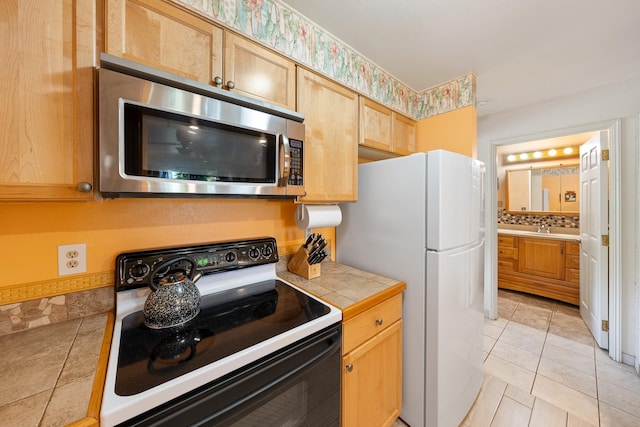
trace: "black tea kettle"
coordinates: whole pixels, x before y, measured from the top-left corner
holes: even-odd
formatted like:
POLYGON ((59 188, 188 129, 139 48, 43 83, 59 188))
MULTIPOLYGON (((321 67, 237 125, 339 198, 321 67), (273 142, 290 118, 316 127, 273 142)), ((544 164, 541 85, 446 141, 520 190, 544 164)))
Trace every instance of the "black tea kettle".
POLYGON ((150 282, 151 292, 146 299, 143 310, 145 325, 153 329, 171 328, 185 323, 196 317, 200 310, 200 293, 195 283, 203 274, 196 269, 196 263, 189 257, 183 256, 166 261, 155 268, 151 275, 150 282), (180 261, 187 261, 191 266, 190 270, 180 261), (165 269, 169 270, 161 273, 165 269))

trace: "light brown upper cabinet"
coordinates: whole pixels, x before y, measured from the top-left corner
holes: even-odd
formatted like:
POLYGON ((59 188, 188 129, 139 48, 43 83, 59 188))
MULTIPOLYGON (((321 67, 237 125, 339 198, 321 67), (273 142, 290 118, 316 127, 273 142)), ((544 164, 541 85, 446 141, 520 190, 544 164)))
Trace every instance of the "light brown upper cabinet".
POLYGON ((360 136, 359 143, 364 146, 390 152, 392 151, 392 127, 393 121, 392 114, 392 110, 385 107, 364 97, 360 97, 360 136))
POLYGON ((408 155, 416 152, 416 121, 394 112, 393 117, 392 131, 393 149, 394 153, 402 155, 408 155))
POLYGON ((360 136, 359 143, 361 146, 399 155, 406 155, 415 152, 416 136, 416 121, 397 113, 386 107, 365 97, 360 97, 360 136))
POLYGON ((305 115, 305 154, 304 175, 306 195, 298 200, 307 203, 325 203, 357 200, 357 163, 358 131, 358 95, 351 91, 325 78, 304 69, 298 67, 297 82, 297 110, 305 115))
MULTIPOLYGON (((295 81, 296 77, 295 70, 295 63, 240 36, 226 32, 224 50, 224 81, 233 83, 233 91, 293 110, 295 109, 295 81)), ((223 83, 228 87, 230 83, 223 83)))
POLYGON ((226 89, 291 109, 295 109, 295 64, 280 55, 242 37, 223 30, 203 18, 195 16, 175 5, 161 0, 107 0, 106 52, 113 55, 191 79, 226 89))
POLYGON ((105 49, 106 53, 207 84, 213 84, 216 77, 222 77, 222 53, 223 33, 222 29, 181 9, 174 5, 158 0, 106 0, 106 24, 105 49))
POLYGON ((3 8, 0 34, 3 41, 0 51, 0 91, 2 95, 0 105, 0 200, 86 200, 93 198, 93 122, 94 110, 93 93, 94 59, 96 55, 96 4, 91 1, 70 2, 66 0, 18 0, 3 8))

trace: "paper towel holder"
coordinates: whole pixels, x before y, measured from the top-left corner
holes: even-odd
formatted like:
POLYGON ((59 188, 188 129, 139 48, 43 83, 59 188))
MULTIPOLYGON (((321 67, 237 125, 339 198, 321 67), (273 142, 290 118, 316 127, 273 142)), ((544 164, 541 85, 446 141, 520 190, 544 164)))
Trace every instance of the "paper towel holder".
MULTIPOLYGON (((305 239, 310 235, 313 228, 336 226, 340 224, 342 219, 339 204, 314 204, 306 206, 302 203, 297 205, 295 212, 295 220, 298 227, 299 228, 305 231, 305 239), (313 211, 315 209, 318 214, 317 210, 326 210, 327 209, 331 210, 330 214, 332 217, 324 224, 321 220, 318 224, 316 216, 316 221, 314 226, 313 211), (306 218, 307 215, 310 218, 306 218)), ((322 211, 320 213, 322 216, 322 211)))

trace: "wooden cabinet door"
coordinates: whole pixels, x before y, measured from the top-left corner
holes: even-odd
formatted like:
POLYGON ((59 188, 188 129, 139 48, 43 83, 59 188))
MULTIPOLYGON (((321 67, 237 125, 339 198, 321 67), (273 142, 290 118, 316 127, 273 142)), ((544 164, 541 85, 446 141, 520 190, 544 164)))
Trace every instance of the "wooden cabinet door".
POLYGON ((343 357, 342 392, 342 426, 347 427, 372 426, 391 426, 401 412, 402 390, 401 384, 402 372, 402 319, 389 327, 343 357))
POLYGON ((107 0, 105 48, 106 53, 208 84, 212 84, 215 77, 222 76, 222 29, 188 13, 176 6, 161 0, 107 0))
POLYGON ((518 272, 525 273, 562 280, 564 279, 565 265, 565 242, 561 240, 546 239, 540 238, 527 238, 519 237, 519 263, 518 272))
POLYGON ((96 6, 94 1, 71 2, 66 0, 20 0, 4 3, 1 12, 0 37, 3 41, 0 51, 0 150, 0 200, 84 200, 92 198, 93 172, 94 117, 93 80, 96 52, 96 6))
POLYGON ((355 201, 357 197, 357 157, 358 135, 358 95, 341 86, 302 68, 298 68, 297 89, 297 110, 305 115, 304 175, 306 196, 298 199, 302 202, 325 202, 355 201))
POLYGON ((360 97, 359 100, 359 129, 360 133, 359 144, 371 148, 392 152, 392 111, 387 108, 364 97, 360 97))
POLYGON ((295 63, 242 37, 226 32, 224 48, 224 82, 232 81, 234 85, 233 92, 237 92, 274 104, 295 110, 295 81, 296 77, 295 63))
POLYGON ((413 154, 416 150, 416 121, 401 115, 394 112, 392 125, 393 151, 397 154, 404 155, 413 154))

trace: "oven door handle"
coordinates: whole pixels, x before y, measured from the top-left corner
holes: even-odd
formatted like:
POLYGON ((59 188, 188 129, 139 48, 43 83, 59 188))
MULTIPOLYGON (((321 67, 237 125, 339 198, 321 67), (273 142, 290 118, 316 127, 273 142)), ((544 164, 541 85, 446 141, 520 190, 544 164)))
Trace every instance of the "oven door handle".
POLYGON ((286 187, 288 184, 288 180, 290 172, 290 145, 288 137, 284 133, 279 135, 279 141, 280 153, 279 157, 280 163, 280 175, 278 183, 278 186, 282 187, 286 187))

